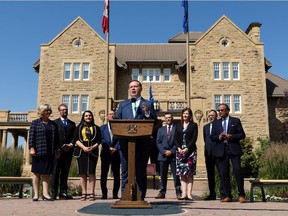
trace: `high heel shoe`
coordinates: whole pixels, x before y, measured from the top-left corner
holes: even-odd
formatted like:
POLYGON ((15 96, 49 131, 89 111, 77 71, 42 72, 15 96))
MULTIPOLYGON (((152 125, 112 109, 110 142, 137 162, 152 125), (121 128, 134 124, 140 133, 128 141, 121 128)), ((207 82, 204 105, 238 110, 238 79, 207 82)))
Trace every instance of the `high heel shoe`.
POLYGON ((179 200, 187 200, 189 198, 187 196, 183 196, 179 198, 177 199, 179 200))
POLYGON ((32 200, 33 202, 37 202, 38 200, 38 198, 33 198, 32 200))
POLYGON ((54 199, 50 197, 51 198, 45 197, 43 194, 42 196, 42 200, 45 201, 54 201, 54 199))

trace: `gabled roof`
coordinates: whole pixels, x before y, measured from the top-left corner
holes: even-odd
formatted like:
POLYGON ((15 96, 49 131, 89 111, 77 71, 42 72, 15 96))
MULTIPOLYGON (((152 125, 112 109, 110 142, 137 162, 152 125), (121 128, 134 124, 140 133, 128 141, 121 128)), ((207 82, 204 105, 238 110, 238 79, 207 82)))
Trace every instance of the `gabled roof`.
MULTIPOLYGON (((186 37, 187 35, 183 33, 179 33, 168 40, 168 43, 186 43, 186 37)), ((192 43, 193 43, 199 39, 204 33, 205 32, 189 32, 189 42, 192 43)))
MULTIPOLYGON (((106 42, 91 26, 84 20, 79 16, 73 21, 62 31, 47 44, 48 45, 50 45, 62 35, 77 22, 81 21, 82 22, 93 32, 96 36, 104 42, 106 42)), ((44 45, 43 43, 42 45, 44 45)))
POLYGON ((224 20, 226 20, 233 26, 243 35, 249 40, 253 43, 255 43, 248 35, 233 22, 226 16, 224 15, 217 21, 197 40, 196 43, 198 43, 208 34, 221 22, 224 20))
POLYGON ((138 62, 149 63, 158 62, 156 63, 163 62, 169 62, 173 63, 180 64, 186 59, 186 51, 185 53, 186 45, 184 44, 116 44, 116 57, 118 66, 126 68, 128 62, 138 62))
POLYGON ((284 92, 288 90, 288 80, 287 80, 276 75, 270 72, 267 72, 266 75, 266 83, 267 93, 267 97, 283 97, 285 93, 284 92))

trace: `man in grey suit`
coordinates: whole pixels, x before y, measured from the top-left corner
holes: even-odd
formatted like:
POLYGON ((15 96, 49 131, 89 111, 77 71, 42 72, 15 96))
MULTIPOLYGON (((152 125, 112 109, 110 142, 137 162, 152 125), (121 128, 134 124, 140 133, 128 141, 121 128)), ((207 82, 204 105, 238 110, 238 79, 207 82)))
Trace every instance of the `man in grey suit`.
POLYGON ((176 126, 172 124, 173 118, 171 113, 165 113, 165 118, 166 126, 164 126, 158 129, 157 137, 156 141, 157 147, 159 151, 158 157, 157 159, 159 163, 161 181, 159 194, 154 198, 157 199, 164 199, 165 197, 166 192, 167 188, 167 180, 168 168, 170 164, 171 171, 173 175, 174 182, 174 186, 176 191, 176 197, 178 200, 181 196, 181 185, 180 180, 178 175, 176 175, 176 150, 174 140, 174 136, 176 128, 176 126))
POLYGON ((204 126, 203 129, 203 135, 205 146, 204 152, 206 168, 208 181, 209 192, 210 192, 208 196, 204 198, 206 199, 204 200, 216 200, 215 183, 215 174, 216 160, 213 155, 213 149, 215 146, 215 142, 211 141, 210 135, 212 130, 212 122, 216 121, 218 116, 216 110, 210 110, 208 114, 209 123, 204 126))

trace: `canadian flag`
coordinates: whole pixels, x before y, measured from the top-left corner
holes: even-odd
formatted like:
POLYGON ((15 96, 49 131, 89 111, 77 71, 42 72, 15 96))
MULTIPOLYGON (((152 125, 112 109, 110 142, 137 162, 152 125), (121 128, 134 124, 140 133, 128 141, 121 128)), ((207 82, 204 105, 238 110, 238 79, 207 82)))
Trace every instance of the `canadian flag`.
POLYGON ((104 9, 102 21, 102 26, 103 32, 104 34, 108 33, 109 29, 109 25, 108 14, 109 4, 109 0, 105 0, 104 5, 104 9))

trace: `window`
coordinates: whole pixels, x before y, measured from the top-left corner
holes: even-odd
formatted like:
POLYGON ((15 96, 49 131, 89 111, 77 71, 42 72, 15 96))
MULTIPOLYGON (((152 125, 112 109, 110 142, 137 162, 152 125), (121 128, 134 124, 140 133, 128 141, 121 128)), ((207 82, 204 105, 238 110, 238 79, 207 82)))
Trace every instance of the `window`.
POLYGON ((230 79, 229 74, 230 74, 229 67, 229 63, 227 62, 223 62, 222 67, 223 65, 223 79, 225 80, 229 80, 230 79))
POLYGON ((88 110, 88 95, 82 95, 81 98, 81 112, 83 112, 87 110, 88 110))
POLYGON ((230 108, 230 112, 235 113, 241 113, 241 95, 236 95, 238 94, 232 95, 225 94, 223 95, 214 95, 214 109, 217 110, 220 103, 223 103, 227 104, 230 108))
MULTIPOLYGON (((70 103, 70 99, 69 95, 63 95, 62 99, 62 103, 64 104, 69 108, 70 103)), ((69 109, 68 108, 68 110, 69 110, 69 109)))
POLYGON ((231 80, 231 76, 233 80, 239 80, 240 78, 239 63, 237 62, 218 62, 214 62, 213 65, 213 72, 214 80, 222 80, 220 79, 227 80, 231 80), (221 78, 222 77, 224 78, 221 78))
POLYGON ((239 76, 239 63, 235 62, 233 62, 232 65, 232 72, 233 76, 232 74, 233 80, 239 80, 240 79, 239 76))
POLYGON ((90 64, 88 63, 64 63, 64 79, 65 81, 72 80, 78 81, 82 79, 83 80, 89 80, 90 78, 90 64), (71 68, 73 68, 73 76, 71 73, 71 68), (70 76, 72 75, 73 77, 70 76))
POLYGON ((70 75, 71 77, 71 63, 65 63, 64 66, 64 80, 70 80, 71 79, 70 75))
POLYGON ((170 69, 165 69, 163 70, 164 76, 164 82, 170 82, 171 81, 170 77, 171 73, 170 69))
POLYGON ((89 63, 84 63, 82 68, 83 72, 82 71, 83 75, 83 80, 89 80, 89 63))
POLYGON ((224 103, 228 105, 230 108, 231 106, 231 95, 224 95, 224 103))
POLYGON ((213 68, 214 80, 220 80, 220 63, 218 62, 214 63, 213 64, 213 68))
POLYGON ((241 96, 239 95, 234 95, 234 112, 237 113, 241 113, 241 96))
POLYGON ((144 69, 142 70, 143 82, 150 82, 148 81, 155 82, 160 82, 160 69, 144 69))
POLYGON ((214 95, 214 105, 215 103, 214 109, 217 110, 218 110, 218 107, 221 102, 222 104, 221 95, 214 95))
POLYGON ((139 80, 139 69, 132 69, 132 80, 139 80))
POLYGON ((80 80, 80 64, 79 63, 75 63, 74 66, 74 80, 80 80))
POLYGON ((79 96, 77 95, 72 95, 72 113, 78 113, 78 106, 79 96))
POLYGON ((71 112, 74 113, 79 113, 79 109, 81 113, 89 109, 88 108, 89 96, 87 95, 63 95, 62 98, 62 103, 67 105, 68 108, 72 107, 71 108, 71 112), (72 99, 72 100, 69 99, 73 98, 72 99))

